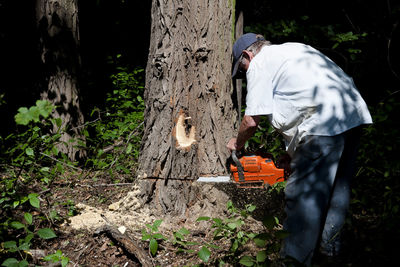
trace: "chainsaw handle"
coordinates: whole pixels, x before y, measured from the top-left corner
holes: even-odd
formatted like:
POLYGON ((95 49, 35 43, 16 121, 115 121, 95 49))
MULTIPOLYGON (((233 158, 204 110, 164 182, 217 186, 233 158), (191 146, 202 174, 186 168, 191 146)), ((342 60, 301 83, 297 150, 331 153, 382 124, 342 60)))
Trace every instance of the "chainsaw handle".
POLYGON ((238 171, 239 179, 240 182, 244 182, 245 181, 244 176, 244 170, 242 165, 240 161, 237 156, 237 151, 235 150, 233 150, 231 155, 234 162, 237 167, 238 171))

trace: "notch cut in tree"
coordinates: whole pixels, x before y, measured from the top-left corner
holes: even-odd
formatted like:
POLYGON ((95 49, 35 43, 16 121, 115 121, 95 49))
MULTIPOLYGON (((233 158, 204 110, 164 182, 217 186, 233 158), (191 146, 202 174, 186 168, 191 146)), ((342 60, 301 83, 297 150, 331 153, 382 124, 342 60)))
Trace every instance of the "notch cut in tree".
POLYGON ((145 127, 139 162, 138 178, 157 178, 143 183, 143 189, 149 200, 153 200, 163 208, 164 212, 184 212, 194 194, 191 188, 191 182, 201 176, 227 175, 226 162, 230 155, 226 148, 226 144, 237 126, 237 112, 233 104, 231 77, 232 22, 234 1, 219 0, 215 1, 152 0, 152 16, 151 37, 146 74, 146 88, 144 97, 146 105, 145 114, 145 127))
POLYGON ((190 117, 186 117, 183 111, 181 111, 176 122, 173 132, 173 135, 176 141, 176 146, 174 146, 178 149, 184 149, 188 151, 192 145, 192 144, 196 143, 195 134, 196 133, 195 126, 191 126, 186 122, 192 118, 190 117))

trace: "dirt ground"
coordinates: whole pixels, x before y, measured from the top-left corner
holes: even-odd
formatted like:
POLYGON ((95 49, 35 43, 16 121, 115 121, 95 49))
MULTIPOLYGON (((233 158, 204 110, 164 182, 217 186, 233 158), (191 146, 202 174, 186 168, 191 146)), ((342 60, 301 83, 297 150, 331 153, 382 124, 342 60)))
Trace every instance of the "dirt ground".
MULTIPOLYGON (((212 242, 212 230, 209 222, 197 222, 194 214, 221 218, 226 216, 226 202, 230 199, 238 209, 242 209, 247 204, 252 203, 258 207, 246 224, 250 231, 259 232, 263 230, 261 220, 267 215, 277 216, 281 222, 284 218, 283 206, 284 208, 283 192, 269 191, 262 189, 238 189, 234 185, 220 184, 215 186, 202 184, 203 192, 197 207, 193 207, 192 218, 172 217, 161 218, 148 207, 142 207, 134 196, 138 189, 134 184, 128 183, 110 184, 108 177, 96 178, 70 178, 66 181, 58 181, 53 184, 51 190, 41 196, 43 202, 57 211, 61 218, 68 218, 55 223, 57 238, 47 240, 35 245, 37 252, 46 254, 53 253, 59 248, 69 259, 69 266, 146 266, 128 246, 116 238, 111 231, 103 230, 105 226, 111 227, 119 233, 129 237, 138 250, 145 251, 149 266, 191 266, 201 263, 195 253, 178 253, 177 248, 172 246, 167 242, 161 242, 156 257, 150 257, 148 241, 141 241, 142 229, 146 228, 145 224, 151 224, 158 219, 164 219, 158 231, 170 239, 174 232, 183 227, 187 228, 192 234, 192 241, 200 243, 212 242), (204 206, 207 201, 212 206, 204 206)), ((386 255, 382 255, 382 250, 374 251, 378 248, 374 234, 377 230, 370 218, 364 214, 359 214, 352 217, 351 229, 346 230, 345 240, 347 252, 340 262, 335 262, 335 266, 396 266, 391 264, 390 252, 386 255)), ((229 244, 219 243, 220 248, 213 251, 212 257, 217 257, 229 248, 229 244)), ((318 266, 331 266, 326 263, 318 266)), ((255 248, 249 247, 250 253, 255 248)))

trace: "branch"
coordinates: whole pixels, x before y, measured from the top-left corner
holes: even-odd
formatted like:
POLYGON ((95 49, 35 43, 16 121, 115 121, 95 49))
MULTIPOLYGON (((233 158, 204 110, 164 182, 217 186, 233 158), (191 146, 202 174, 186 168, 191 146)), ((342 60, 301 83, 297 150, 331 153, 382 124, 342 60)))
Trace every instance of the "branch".
POLYGON ((122 234, 114 227, 110 225, 105 226, 100 228, 101 229, 96 230, 95 234, 99 234, 104 233, 108 236, 113 240, 114 240, 117 245, 121 247, 129 254, 133 256, 138 260, 141 265, 146 267, 153 266, 152 261, 146 250, 141 247, 138 242, 126 234, 122 234))
POLYGON ((72 165, 71 165, 59 160, 44 153, 40 152, 40 154, 49 158, 53 160, 54 161, 58 162, 66 166, 76 170, 82 171, 83 170, 79 168, 72 165))

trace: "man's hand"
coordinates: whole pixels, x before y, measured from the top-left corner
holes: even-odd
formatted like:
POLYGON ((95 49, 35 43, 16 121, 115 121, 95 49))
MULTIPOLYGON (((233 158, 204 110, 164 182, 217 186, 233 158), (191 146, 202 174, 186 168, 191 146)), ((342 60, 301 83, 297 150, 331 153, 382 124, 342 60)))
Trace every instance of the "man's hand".
POLYGON ((237 147, 237 138, 231 138, 228 143, 227 146, 227 147, 230 151, 231 153, 234 150, 238 150, 237 147))

